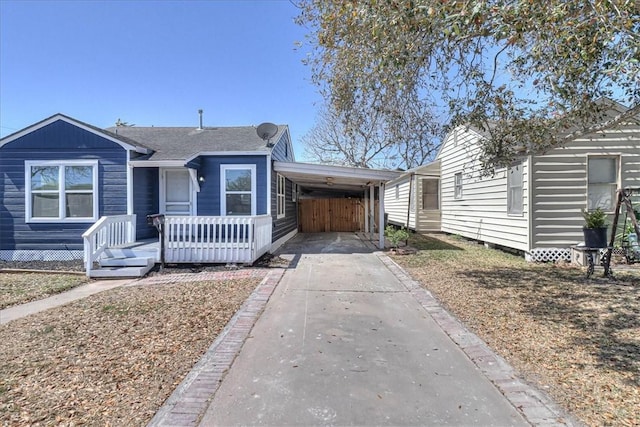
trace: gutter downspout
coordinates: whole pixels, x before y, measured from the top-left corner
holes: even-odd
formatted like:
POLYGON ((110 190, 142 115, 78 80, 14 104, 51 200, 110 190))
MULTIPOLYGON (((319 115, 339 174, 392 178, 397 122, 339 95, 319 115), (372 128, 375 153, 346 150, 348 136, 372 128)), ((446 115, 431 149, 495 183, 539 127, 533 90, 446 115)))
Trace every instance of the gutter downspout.
POLYGON ((384 250, 385 246, 384 223, 384 201, 385 183, 381 182, 379 185, 379 241, 378 245, 380 250, 384 250))

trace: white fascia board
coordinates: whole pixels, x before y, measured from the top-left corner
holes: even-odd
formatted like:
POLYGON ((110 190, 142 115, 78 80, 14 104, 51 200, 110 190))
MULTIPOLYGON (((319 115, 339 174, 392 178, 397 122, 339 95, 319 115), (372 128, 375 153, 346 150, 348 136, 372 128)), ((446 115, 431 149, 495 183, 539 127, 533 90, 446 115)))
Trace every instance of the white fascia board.
POLYGON ((133 167, 130 160, 130 153, 131 152, 127 151, 126 182, 127 206, 127 215, 133 215, 133 167))
POLYGON ((387 184, 389 185, 393 185, 402 183, 407 182, 414 173, 415 172, 410 172, 406 171, 402 173, 402 175, 394 179, 390 180, 387 184))
POLYGON ((376 181, 388 181, 399 177, 403 172, 397 171, 383 170, 330 165, 311 164, 307 163, 289 162, 274 162, 274 170, 278 172, 291 173, 298 173, 322 176, 326 176, 350 178, 358 178, 376 181))
POLYGON ((186 162, 182 160, 157 160, 153 161, 147 160, 133 160, 128 163, 133 167, 185 167, 186 162))
POLYGON ((263 155, 265 156, 270 155, 270 152, 264 151, 206 151, 204 152, 200 152, 190 156, 185 159, 183 163, 187 163, 198 157, 203 156, 248 156, 252 155, 254 156, 258 155, 263 155))
POLYGON ((24 136, 35 131, 51 124, 59 120, 63 121, 115 143, 119 145, 126 150, 132 150, 142 154, 147 154, 151 151, 146 148, 131 145, 109 135, 101 132, 82 123, 61 114, 57 114, 36 124, 28 127, 9 136, 0 143, 0 147, 24 136))
POLYGON ((188 168, 188 170, 192 183, 193 186, 197 194, 200 192, 200 187, 196 170, 191 168, 188 168))

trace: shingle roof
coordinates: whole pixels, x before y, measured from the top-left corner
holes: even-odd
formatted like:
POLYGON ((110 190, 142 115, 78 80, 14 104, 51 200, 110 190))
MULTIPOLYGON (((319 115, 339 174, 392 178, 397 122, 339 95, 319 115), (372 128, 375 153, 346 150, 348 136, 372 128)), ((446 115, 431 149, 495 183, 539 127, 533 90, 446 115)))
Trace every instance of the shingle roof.
MULTIPOLYGON (((143 158, 147 160, 184 160, 202 152, 246 152, 267 153, 271 151, 266 142, 257 135, 256 128, 252 126, 236 127, 206 127, 201 129, 190 127, 132 127, 122 126, 108 128, 107 131, 136 142, 155 151, 149 155, 143 158)), ((271 143, 276 143, 286 130, 286 126, 279 125, 277 134, 271 139, 271 143)))

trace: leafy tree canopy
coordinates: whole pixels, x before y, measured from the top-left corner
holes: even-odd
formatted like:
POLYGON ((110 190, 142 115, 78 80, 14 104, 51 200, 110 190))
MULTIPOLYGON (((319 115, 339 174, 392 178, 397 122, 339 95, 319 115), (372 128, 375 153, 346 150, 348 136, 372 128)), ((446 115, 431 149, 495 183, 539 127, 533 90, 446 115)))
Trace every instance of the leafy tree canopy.
MULTIPOLYGON (((407 118, 399 107, 408 100, 418 100, 436 111, 443 111, 451 126, 464 123, 485 131, 488 136, 482 148, 482 163, 487 169, 508 164, 523 147, 531 152, 541 152, 581 133, 597 131, 640 112, 640 9, 635 0, 466 0, 381 0, 355 1, 301 0, 298 22, 309 27, 313 50, 309 57, 314 80, 333 108, 345 119, 370 110, 384 114, 387 129, 401 128, 399 121, 407 118), (624 113, 604 119, 601 115, 599 100, 605 97, 629 107, 624 113)), ((413 116, 411 120, 443 120, 435 113, 423 118, 413 116)))

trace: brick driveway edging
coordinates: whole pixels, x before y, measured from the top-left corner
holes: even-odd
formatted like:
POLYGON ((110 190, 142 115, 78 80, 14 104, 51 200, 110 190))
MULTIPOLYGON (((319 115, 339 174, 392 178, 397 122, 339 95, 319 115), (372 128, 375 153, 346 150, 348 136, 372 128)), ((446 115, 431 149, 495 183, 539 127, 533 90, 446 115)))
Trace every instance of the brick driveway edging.
POLYGON ((243 344, 283 275, 286 269, 282 268, 269 269, 265 277, 243 304, 199 361, 195 365, 158 411, 148 425, 152 427, 167 426, 196 426, 204 413, 223 379, 241 348, 243 344))
POLYGON ((544 393, 520 379, 514 368, 509 365, 507 361, 492 351, 484 341, 465 327, 459 320, 449 313, 431 293, 410 277, 406 271, 383 252, 378 251, 374 253, 381 261, 401 282, 434 320, 478 368, 525 418, 531 425, 539 427, 556 426, 583 426, 556 404, 544 393))

